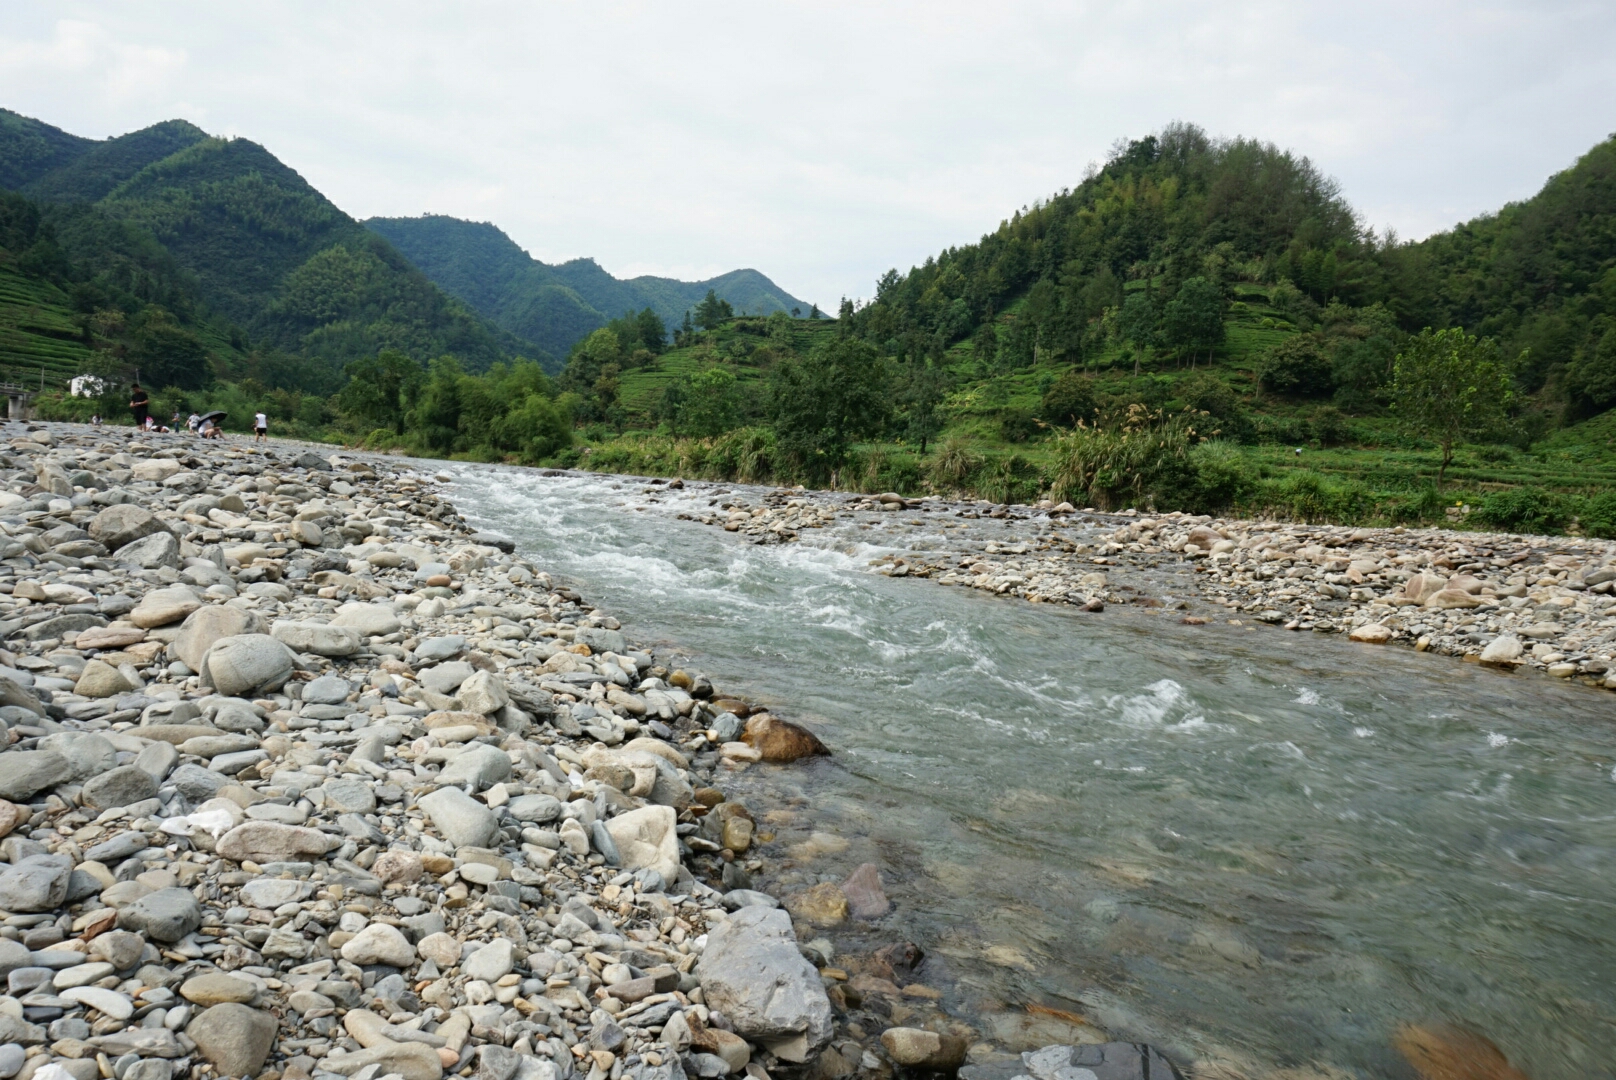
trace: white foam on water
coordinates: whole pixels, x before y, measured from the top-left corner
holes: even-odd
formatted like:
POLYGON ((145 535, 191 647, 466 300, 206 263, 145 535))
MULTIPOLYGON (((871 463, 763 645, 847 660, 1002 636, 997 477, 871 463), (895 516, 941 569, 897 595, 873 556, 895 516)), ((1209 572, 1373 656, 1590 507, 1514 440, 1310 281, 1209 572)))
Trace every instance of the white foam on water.
POLYGON ((1356 737, 1361 738, 1371 738, 1376 734, 1375 730, 1371 728, 1363 726, 1359 726, 1354 728, 1353 732, 1356 737))
POLYGON ((1321 699, 1317 692, 1309 688, 1304 687, 1300 689, 1295 700, 1297 704, 1309 706, 1320 704, 1321 699))
POLYGON ((1509 737, 1496 732, 1488 732, 1487 737, 1487 743, 1490 748, 1499 748, 1507 745, 1513 740, 1509 737))

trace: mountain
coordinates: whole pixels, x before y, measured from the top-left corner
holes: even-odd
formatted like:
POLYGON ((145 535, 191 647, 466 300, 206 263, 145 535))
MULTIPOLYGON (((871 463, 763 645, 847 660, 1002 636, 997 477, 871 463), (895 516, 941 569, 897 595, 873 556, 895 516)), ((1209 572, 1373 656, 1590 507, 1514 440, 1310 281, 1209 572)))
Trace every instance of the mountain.
POLYGON ((1082 184, 1018 212, 976 243, 946 249, 904 275, 892 269, 877 283, 877 299, 852 317, 861 336, 906 359, 929 358, 967 342, 985 371, 1011 371, 1035 363, 1132 364, 1132 357, 1156 347, 1177 366, 1192 354, 1169 323, 1187 282, 1222 295, 1230 327, 1252 312, 1260 291, 1267 321, 1248 333, 1217 335, 1219 361, 1254 368, 1275 332, 1305 331, 1325 367, 1306 396, 1336 396, 1341 407, 1362 412, 1389 372, 1359 345, 1369 339, 1392 342, 1371 325, 1389 319, 1391 332, 1455 326, 1500 340, 1521 388, 1584 415, 1616 404, 1616 136, 1597 145, 1532 198, 1417 242, 1400 243, 1367 230, 1335 185, 1308 160, 1252 139, 1212 140, 1193 125, 1177 124, 1126 145, 1082 184))
POLYGON ((507 331, 535 342, 556 355, 564 355, 574 343, 621 314, 649 307, 672 329, 712 289, 738 311, 759 314, 808 308, 756 270, 742 269, 697 283, 650 276, 618 280, 587 257, 552 266, 532 258, 496 226, 437 215, 412 218, 371 218, 365 226, 384 237, 437 284, 507 331))
MULTIPOLYGON (((134 322, 156 307, 186 332, 216 344, 178 351, 191 358, 165 375, 184 385, 199 385, 248 349, 267 349, 301 360, 300 378, 328 390, 344 362, 394 348, 420 361, 450 353, 474 370, 518 354, 546 360, 540 348, 487 322, 430 281, 381 237, 359 224, 263 147, 245 139, 216 139, 183 120, 168 121, 130 134, 100 141, 81 138, 39 121, 0 109, 0 183, 37 208, 39 233, 14 231, 14 245, 26 234, 35 254, 0 248, 0 265, 35 281, 29 288, 13 283, 16 296, 50 286, 67 295, 87 347, 95 335, 85 320, 109 305, 134 322)), ((117 351, 108 337, 102 351, 117 351)))

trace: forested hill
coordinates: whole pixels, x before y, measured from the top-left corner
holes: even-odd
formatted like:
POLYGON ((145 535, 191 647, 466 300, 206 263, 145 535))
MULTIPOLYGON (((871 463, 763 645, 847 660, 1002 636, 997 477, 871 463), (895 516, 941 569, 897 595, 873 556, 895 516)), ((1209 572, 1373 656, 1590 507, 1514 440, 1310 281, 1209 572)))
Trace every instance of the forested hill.
MULTIPOLYGON (((1530 199, 1416 243, 1403 243, 1367 230, 1335 186, 1307 160, 1254 140, 1214 141, 1192 125, 1171 125, 1159 134, 1133 141, 1075 188, 1017 213, 975 244, 948 249, 905 274, 890 270, 878 283, 876 300, 852 316, 858 333, 887 353, 908 360, 935 360, 956 343, 970 340, 979 361, 1011 368, 1041 360, 1083 364, 1123 349, 1188 358, 1196 349, 1222 346, 1226 337, 1215 316, 1203 333, 1192 326, 1198 297, 1226 310, 1247 282, 1279 302, 1285 329, 1315 329, 1331 304, 1337 321, 1363 328, 1362 311, 1389 318, 1403 331, 1454 325, 1499 338, 1509 357, 1525 355, 1514 374, 1521 389, 1547 395, 1580 416, 1616 405, 1616 137, 1600 143, 1530 199)), ((1344 403, 1361 405, 1386 372, 1339 366, 1316 384, 1327 395, 1341 376, 1363 383, 1344 403)))
POLYGON ((796 309, 805 313, 810 306, 786 293, 763 274, 747 268, 695 283, 649 276, 618 280, 587 257, 552 266, 532 258, 496 226, 437 215, 409 218, 372 218, 364 224, 385 238, 440 286, 510 333, 535 342, 557 355, 565 355, 571 346, 618 315, 650 307, 671 329, 712 290, 739 312, 762 314, 796 309))
POLYGON ((340 384, 343 363, 391 348, 420 360, 451 353, 473 370, 516 354, 545 359, 540 348, 496 327, 438 288, 385 241, 348 216, 266 149, 245 139, 216 139, 181 119, 102 141, 81 138, 34 119, 0 110, 0 186, 8 187, 7 214, 17 224, 0 243, 0 274, 12 282, 0 301, 0 364, 53 368, 72 359, 42 339, 74 340, 96 360, 146 370, 148 378, 191 388, 247 367, 265 380, 328 393, 340 384), (150 339, 149 327, 161 327, 161 345, 150 339), (28 315, 43 304, 55 314, 28 315))

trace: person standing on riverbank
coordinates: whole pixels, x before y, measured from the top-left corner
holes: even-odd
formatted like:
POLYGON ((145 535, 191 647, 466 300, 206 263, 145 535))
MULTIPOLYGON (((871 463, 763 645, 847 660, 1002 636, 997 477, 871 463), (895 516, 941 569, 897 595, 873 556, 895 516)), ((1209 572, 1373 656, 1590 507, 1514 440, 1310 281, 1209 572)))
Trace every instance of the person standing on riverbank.
POLYGON ((137 428, 143 429, 147 424, 149 404, 149 396, 142 388, 139 383, 135 381, 132 385, 129 406, 133 415, 134 423, 137 428))
POLYGON ((266 441, 267 437, 267 416, 264 412, 260 411, 255 414, 254 423, 255 438, 254 443, 266 441))

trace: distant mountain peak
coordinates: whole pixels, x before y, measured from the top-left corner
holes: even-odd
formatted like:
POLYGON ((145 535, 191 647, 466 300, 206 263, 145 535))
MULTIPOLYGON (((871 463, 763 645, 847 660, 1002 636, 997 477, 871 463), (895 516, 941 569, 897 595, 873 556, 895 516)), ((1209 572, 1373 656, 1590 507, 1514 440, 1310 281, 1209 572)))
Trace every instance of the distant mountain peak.
POLYGON ((496 225, 433 214, 416 217, 373 218, 363 224, 387 239, 435 283, 505 330, 536 343, 562 357, 574 343, 626 311, 652 308, 671 328, 712 289, 738 309, 758 313, 807 307, 756 269, 735 270, 704 281, 688 282, 648 274, 622 280, 607 272, 593 257, 581 256, 551 265, 533 258, 496 225))

